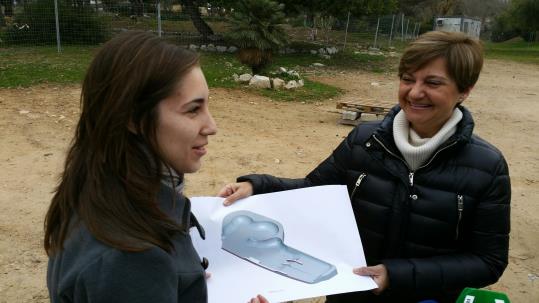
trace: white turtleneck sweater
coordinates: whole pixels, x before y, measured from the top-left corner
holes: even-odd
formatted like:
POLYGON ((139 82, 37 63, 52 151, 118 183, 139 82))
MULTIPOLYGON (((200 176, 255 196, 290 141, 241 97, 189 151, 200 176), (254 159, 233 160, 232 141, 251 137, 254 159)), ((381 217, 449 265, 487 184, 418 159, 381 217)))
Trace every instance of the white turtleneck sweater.
POLYGON ((442 143, 444 142, 456 132, 456 127, 464 115, 457 107, 450 118, 432 138, 422 138, 411 128, 409 123, 403 110, 399 111, 395 117, 393 123, 393 136, 395 143, 411 170, 415 170, 425 163, 442 143))

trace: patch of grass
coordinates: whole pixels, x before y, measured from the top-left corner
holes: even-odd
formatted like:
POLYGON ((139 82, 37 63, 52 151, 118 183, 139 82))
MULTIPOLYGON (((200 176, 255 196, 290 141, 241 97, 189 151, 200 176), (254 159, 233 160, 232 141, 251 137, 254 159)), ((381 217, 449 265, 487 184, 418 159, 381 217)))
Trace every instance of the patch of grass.
POLYGON ((363 70, 377 72, 390 70, 393 66, 393 58, 351 51, 347 51, 349 50, 332 55, 328 60, 315 55, 302 53, 280 55, 276 55, 272 63, 268 68, 270 70, 274 70, 281 66, 289 68, 306 68, 317 62, 333 68, 348 70, 363 70))
MULTIPOLYGON (((40 47, 21 47, 0 49, 0 87, 26 87, 42 83, 53 83, 62 84, 81 83, 87 68, 98 46, 70 46, 64 47, 62 53, 57 53, 56 47, 48 46, 40 47)), ((309 68, 314 62, 320 62, 331 68, 344 69, 361 69, 379 72, 386 70, 391 58, 351 52, 344 52, 333 56, 329 59, 325 59, 309 54, 298 54, 276 55, 273 63, 267 71, 274 71, 280 66, 297 70, 302 74, 301 70, 309 68)), ((233 81, 232 74, 250 73, 250 69, 240 64, 233 53, 202 53, 200 58, 203 69, 210 88, 222 87, 227 88, 243 88, 244 86, 233 81)), ((315 82, 303 77, 306 86, 293 90, 249 90, 255 93, 263 95, 275 100, 292 101, 303 101, 307 102, 332 98, 342 93, 342 90, 332 86, 315 82)))
MULTIPOLYGON (((233 81, 232 74, 236 74, 251 73, 250 69, 240 64, 233 54, 225 53, 203 53, 201 56, 201 62, 209 87, 241 88, 246 86, 237 83, 233 81)), ((291 90, 253 89, 247 88, 250 92, 268 97, 274 100, 289 101, 303 101, 308 102, 312 101, 323 100, 334 97, 342 93, 340 89, 332 86, 304 79, 305 84, 302 88, 291 90)), ((272 66, 268 67, 268 71, 272 70, 276 70, 278 66, 285 66, 288 68, 299 66, 308 66, 316 61, 312 61, 314 57, 311 55, 289 55, 285 56, 277 56, 272 66)))
POLYGON ((92 57, 95 47, 79 47, 72 46, 64 48, 62 53, 57 53, 56 47, 32 47, 0 49, 0 87, 25 87, 42 83, 57 83, 61 84, 76 83, 81 81, 92 57))
POLYGON ((488 42, 484 43, 485 49, 486 58, 497 59, 510 60, 524 63, 528 63, 539 64, 539 43, 530 43, 522 41, 509 41, 507 42, 498 43, 488 42))
MULTIPOLYGON (((56 47, 48 46, 41 47, 23 47, 0 49, 0 87, 26 87, 42 83, 56 83, 60 84, 79 83, 83 80, 86 70, 92 59, 97 46, 68 46, 63 48, 61 53, 57 53, 56 47)), ((201 55, 201 62, 210 87, 234 87, 238 86, 232 79, 232 74, 248 72, 247 68, 240 65, 231 53, 217 54, 208 53, 201 55)))
POLYGON ((245 73, 250 73, 250 70, 246 67, 240 64, 233 54, 227 53, 201 53, 200 60, 209 88, 216 87, 233 88, 241 86, 233 81, 233 74, 235 73, 239 75, 245 73))
POLYGON ((393 71, 394 66, 397 61, 396 58, 381 56, 383 55, 373 55, 366 53, 347 51, 336 54, 338 55, 334 59, 334 65, 338 68, 346 70, 359 69, 368 71, 377 72, 393 71))
POLYGON ((262 95, 274 100, 287 101, 306 102, 310 102, 330 99, 335 97, 343 93, 342 89, 329 85, 317 82, 311 81, 308 79, 304 78, 304 86, 300 88, 289 90, 276 90, 268 89, 256 90, 256 92, 262 95))
MULTIPOLYGON (((109 17, 108 22, 104 22, 104 24, 111 24, 111 27, 117 29, 142 30, 144 31, 150 29, 157 30, 157 21, 155 16, 151 15, 151 18, 141 17, 137 17, 136 20, 126 16, 122 16, 115 18, 109 17)), ((189 18, 182 20, 168 19, 162 17, 162 30, 165 32, 173 32, 197 34, 198 32, 189 18)), ((228 27, 228 23, 221 21, 207 20, 208 25, 217 33, 227 32, 228 27)))

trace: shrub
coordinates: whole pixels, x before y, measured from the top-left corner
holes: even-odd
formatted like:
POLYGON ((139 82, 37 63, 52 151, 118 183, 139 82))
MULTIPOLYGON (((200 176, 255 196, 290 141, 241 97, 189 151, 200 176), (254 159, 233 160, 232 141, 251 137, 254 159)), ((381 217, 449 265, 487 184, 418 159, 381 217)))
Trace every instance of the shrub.
MULTIPOLYGON (((56 43, 56 25, 54 7, 50 0, 35 0, 25 2, 23 10, 16 13, 13 21, 13 25, 7 29, 4 38, 7 44, 52 44, 56 43)), ((100 17, 92 7, 85 5, 74 6, 71 1, 65 0, 59 0, 58 5, 61 42, 75 44, 96 44, 107 40, 110 36, 110 30, 106 25, 104 17, 100 17)))
POLYGON ((502 14, 496 18, 494 24, 492 28, 491 41, 496 42, 502 42, 513 38, 519 36, 520 32, 513 24, 510 18, 507 14, 502 14))
POLYGON ((238 2, 232 17, 230 31, 226 34, 226 38, 233 44, 239 47, 238 58, 241 63, 251 67, 253 74, 259 74, 272 60, 273 51, 285 46, 288 42, 286 33, 280 25, 285 22, 284 5, 278 3, 270 0, 242 0, 238 2))

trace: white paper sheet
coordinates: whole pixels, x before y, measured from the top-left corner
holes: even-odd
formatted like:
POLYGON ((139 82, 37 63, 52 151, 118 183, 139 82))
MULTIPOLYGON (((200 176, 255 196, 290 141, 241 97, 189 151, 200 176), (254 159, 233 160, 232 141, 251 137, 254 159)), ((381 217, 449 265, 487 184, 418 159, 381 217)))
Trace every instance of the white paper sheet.
POLYGON ((366 265, 361 241, 355 221, 346 187, 341 185, 332 185, 299 189, 252 196, 227 207, 222 206, 223 198, 209 197, 199 197, 191 198, 193 212, 206 230, 206 240, 201 240, 195 229, 191 232, 194 244, 200 256, 208 258, 210 264, 208 270, 212 275, 208 282, 209 303, 226 302, 246 302, 257 294, 263 294, 271 303, 377 288, 375 283, 370 277, 361 277, 352 273, 353 268, 366 265), (280 275, 253 264, 221 249, 221 222, 226 215, 239 210, 248 210, 278 221, 284 226, 284 240, 285 244, 336 266, 338 274, 331 279, 314 284, 309 284, 280 275))

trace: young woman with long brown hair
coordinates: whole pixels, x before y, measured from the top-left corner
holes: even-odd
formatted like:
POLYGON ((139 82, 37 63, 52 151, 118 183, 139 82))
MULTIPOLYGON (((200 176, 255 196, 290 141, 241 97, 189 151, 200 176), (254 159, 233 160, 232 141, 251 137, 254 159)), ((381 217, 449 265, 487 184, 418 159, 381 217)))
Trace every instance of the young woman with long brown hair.
MULTIPOLYGON (((205 154, 209 136, 214 135, 217 129, 208 107, 208 88, 196 54, 144 32, 127 32, 119 35, 105 44, 96 55, 88 70, 82 86, 81 103, 82 110, 74 138, 68 151, 64 170, 46 216, 44 245, 49 258, 47 281, 51 302, 207 302, 205 272, 208 262, 201 259, 193 247, 189 233, 190 227, 196 227, 203 238, 204 231, 190 210, 190 201, 182 194, 184 174, 197 171, 205 154)), ((251 301, 266 301, 259 296, 251 301)))

